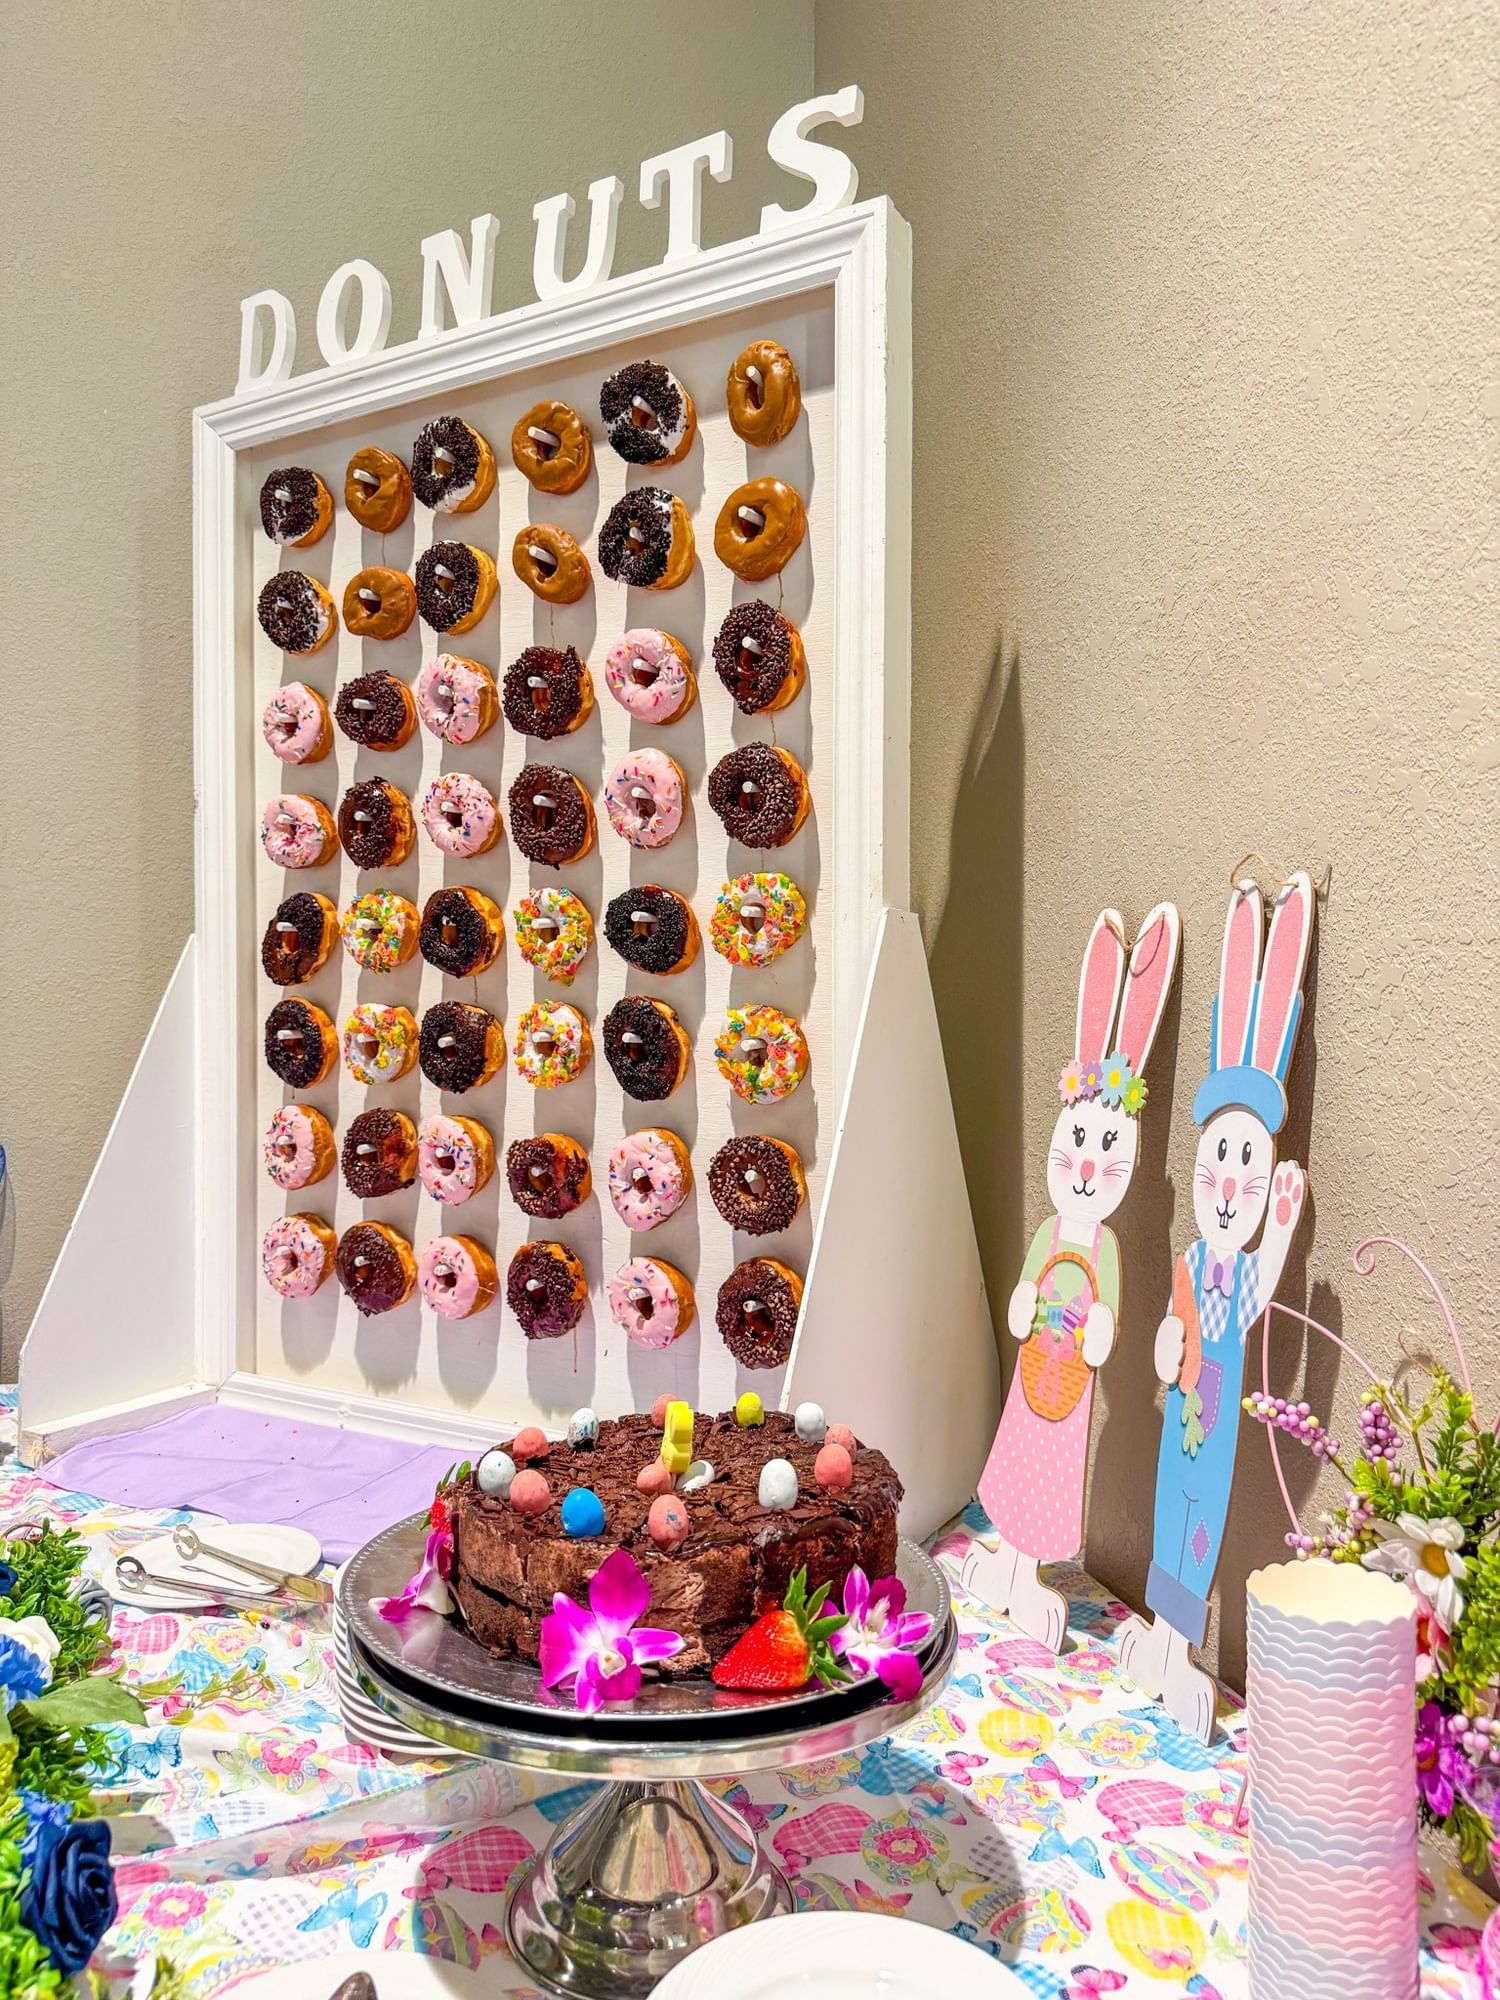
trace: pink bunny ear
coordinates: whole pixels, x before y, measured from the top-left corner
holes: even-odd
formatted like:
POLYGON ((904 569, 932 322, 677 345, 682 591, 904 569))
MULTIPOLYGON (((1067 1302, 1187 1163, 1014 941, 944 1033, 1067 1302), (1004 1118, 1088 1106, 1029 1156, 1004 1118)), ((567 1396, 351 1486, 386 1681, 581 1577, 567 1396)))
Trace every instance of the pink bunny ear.
POLYGON ((1222 1070, 1247 1062, 1263 925, 1263 911, 1259 887, 1235 887, 1226 922, 1218 995, 1214 1012, 1214 1069, 1222 1070))
POLYGON ((1161 903, 1147 915, 1130 956, 1116 1045, 1128 1058, 1135 1074, 1142 1074, 1163 1015, 1177 965, 1181 930, 1179 913, 1172 903, 1161 903))
POLYGON ((1081 1063, 1099 1062, 1110 1050, 1110 1039, 1126 963, 1123 923, 1117 911, 1104 910, 1097 919, 1084 955, 1080 980, 1075 1041, 1075 1058, 1081 1063))
POLYGON ((1314 891, 1305 870, 1292 875, 1277 899, 1265 951, 1254 1031, 1253 1064, 1284 1084, 1302 1009, 1301 988, 1311 942, 1315 905, 1314 891))

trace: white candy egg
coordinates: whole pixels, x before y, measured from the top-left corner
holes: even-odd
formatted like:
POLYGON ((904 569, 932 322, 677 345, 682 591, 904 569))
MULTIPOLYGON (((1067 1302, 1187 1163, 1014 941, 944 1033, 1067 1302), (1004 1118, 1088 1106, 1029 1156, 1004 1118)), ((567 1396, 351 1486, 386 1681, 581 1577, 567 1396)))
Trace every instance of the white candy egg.
POLYGON ((689 1465, 686 1472, 679 1478, 677 1490, 681 1493, 690 1493, 708 1487, 715 1475, 715 1469, 711 1462, 704 1460, 696 1460, 689 1465))
POLYGON ((798 1478, 794 1466, 785 1458, 773 1458, 766 1463, 759 1476, 758 1497, 760 1507, 774 1511, 789 1511, 796 1505, 798 1497, 798 1478))
POLYGON ((797 1406, 794 1415, 794 1426, 797 1436, 805 1443, 819 1444, 824 1440, 827 1430, 827 1421, 822 1407, 813 1402, 806 1402, 797 1406))
POLYGON ((494 1448, 484 1454, 476 1466, 475 1476, 480 1492, 488 1496, 507 1498, 516 1473, 516 1466, 510 1455, 502 1449, 494 1448))
POLYGON ((567 1427, 567 1441, 571 1446, 590 1445, 597 1441, 599 1421, 592 1407, 584 1406, 573 1413, 567 1427))

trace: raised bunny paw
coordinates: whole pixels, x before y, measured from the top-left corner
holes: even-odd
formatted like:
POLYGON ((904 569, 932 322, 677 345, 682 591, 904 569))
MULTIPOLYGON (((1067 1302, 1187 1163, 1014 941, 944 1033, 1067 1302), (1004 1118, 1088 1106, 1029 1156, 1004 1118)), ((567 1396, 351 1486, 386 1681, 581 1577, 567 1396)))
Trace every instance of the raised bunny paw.
POLYGON ((1082 1353, 1084 1361, 1090 1368, 1099 1369, 1108 1358, 1114 1345, 1116 1329, 1114 1315, 1108 1306, 1099 1300, 1090 1305, 1083 1327, 1082 1353))
POLYGON ((1298 1163, 1289 1161, 1282 1164, 1276 1171, 1273 1182, 1273 1211, 1276 1223, 1282 1230, 1291 1228, 1300 1213, 1306 1191, 1306 1177, 1298 1163))
POLYGON ((1007 1326, 1012 1337, 1019 1341, 1027 1339, 1032 1332, 1039 1290, 1033 1281, 1022 1279, 1015 1287, 1009 1300, 1007 1314, 1007 1326))

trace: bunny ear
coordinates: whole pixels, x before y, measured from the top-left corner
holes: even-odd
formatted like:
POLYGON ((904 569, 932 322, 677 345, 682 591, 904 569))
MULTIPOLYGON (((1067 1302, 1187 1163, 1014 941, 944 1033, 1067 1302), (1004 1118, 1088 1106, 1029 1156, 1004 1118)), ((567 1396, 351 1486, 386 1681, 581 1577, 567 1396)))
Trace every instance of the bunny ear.
POLYGON ((1263 910, 1259 888, 1252 884, 1235 888, 1226 921, 1218 995, 1214 1007, 1213 1068, 1219 1071, 1247 1062, 1263 925, 1263 910))
POLYGON ((1131 953, 1116 1043, 1128 1058, 1137 1076, 1143 1071, 1163 1015, 1177 964, 1181 930, 1179 913, 1172 903, 1161 903, 1148 914, 1131 953))
POLYGON ((1291 877, 1277 899, 1265 952, 1254 1032, 1253 1066, 1269 1073, 1284 1084, 1302 1011, 1301 988, 1311 941, 1316 900, 1308 873, 1299 870, 1291 877))
POLYGON ((1097 919, 1084 955, 1079 990, 1074 1055, 1080 1063, 1099 1062, 1108 1052, 1125 967, 1126 951, 1122 919, 1116 911, 1104 910, 1097 919))

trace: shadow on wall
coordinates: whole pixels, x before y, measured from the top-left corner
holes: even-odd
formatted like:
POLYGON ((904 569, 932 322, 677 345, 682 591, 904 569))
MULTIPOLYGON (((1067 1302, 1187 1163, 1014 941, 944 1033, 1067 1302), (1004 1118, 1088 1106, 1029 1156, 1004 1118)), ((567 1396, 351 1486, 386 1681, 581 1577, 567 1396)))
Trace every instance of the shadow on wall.
POLYGON ((997 640, 956 795, 950 843, 947 896, 929 948, 929 962, 990 1308, 999 1327, 1025 1251, 1026 1190, 1032 1165, 1040 1178, 1043 1162, 1027 1163, 1021 1153, 1022 1057, 1025 1027, 1022 955, 1024 811, 1024 737, 1019 653, 1006 650, 1003 632, 997 640))

